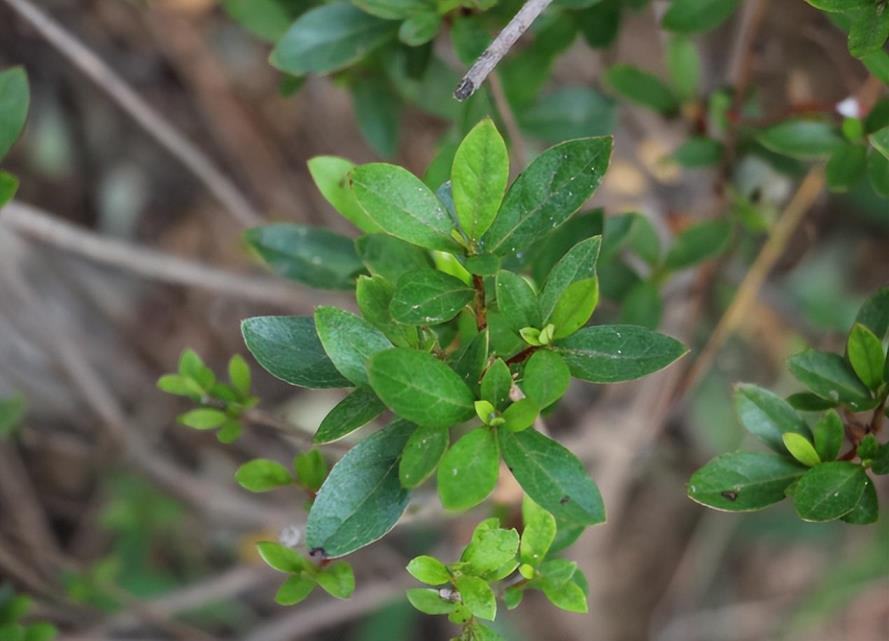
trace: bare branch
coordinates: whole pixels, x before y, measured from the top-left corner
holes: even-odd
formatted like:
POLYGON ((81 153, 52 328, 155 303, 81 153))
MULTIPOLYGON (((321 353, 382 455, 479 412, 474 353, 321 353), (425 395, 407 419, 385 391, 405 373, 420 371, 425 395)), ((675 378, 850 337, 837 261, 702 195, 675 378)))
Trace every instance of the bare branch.
POLYGON ((118 75, 93 52, 57 22, 32 4, 29 0, 2 0, 73 64, 104 91, 150 135, 186 166, 206 187, 235 220, 245 226, 257 225, 264 218, 253 206, 239 188, 216 167, 212 160, 192 143, 167 120, 144 100, 118 75))
POLYGON ((305 300, 305 294, 287 282, 270 278, 249 276, 209 266, 155 250, 145 248, 126 242, 103 237, 65 222, 46 212, 25 203, 12 202, 0 210, 0 224, 18 233, 103 264, 115 266, 148 278, 165 282, 204 289, 245 299, 299 309, 310 310, 311 306, 305 300))
POLYGON ((551 4, 553 0, 528 0, 497 36, 489 46, 473 64, 461 80, 454 92, 454 96, 458 101, 463 101, 472 96, 524 32, 528 29, 537 17, 551 4))

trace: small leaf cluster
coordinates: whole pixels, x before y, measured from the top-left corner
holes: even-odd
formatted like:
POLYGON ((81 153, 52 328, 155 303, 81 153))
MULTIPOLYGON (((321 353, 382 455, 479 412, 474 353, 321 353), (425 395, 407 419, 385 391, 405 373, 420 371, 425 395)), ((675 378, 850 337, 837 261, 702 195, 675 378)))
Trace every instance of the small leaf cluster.
POLYGON ((180 356, 177 373, 164 374, 157 381, 158 388, 167 393, 188 398, 200 406, 179 416, 178 421, 183 425, 198 430, 217 430, 217 439, 223 443, 231 443, 238 439, 243 431, 243 414, 258 403, 259 399, 252 394, 252 376, 248 363, 239 355, 233 355, 228 364, 228 382, 221 381, 194 350, 187 349, 180 356))
POLYGON ((806 521, 823 522, 840 519, 852 524, 868 524, 878 520, 877 493, 867 471, 876 474, 889 474, 889 444, 879 442, 877 436, 883 425, 889 394, 889 366, 884 345, 889 331, 889 288, 883 288, 866 302, 848 336, 845 354, 829 353, 810 349, 791 357, 788 362, 789 371, 808 389, 784 399, 756 385, 738 385, 735 394, 736 409, 744 427, 776 453, 734 452, 718 456, 694 474, 689 481, 688 493, 693 500, 716 509, 731 511, 758 510, 790 497, 799 516, 806 521), (817 420, 811 423, 802 414, 817 413, 817 420), (850 449, 842 453, 845 440, 850 442, 850 449))
POLYGON ((407 593, 408 600, 419 611, 432 615, 447 615, 452 622, 463 626, 463 633, 455 639, 487 638, 500 639, 497 635, 478 620, 492 621, 496 618, 498 594, 510 610, 517 607, 528 589, 540 589, 554 605, 568 611, 583 613, 587 611, 587 583, 575 563, 559 558, 546 558, 556 538, 557 526, 555 518, 527 498, 523 509, 525 526, 520 539, 515 529, 504 529, 497 518, 486 519, 477 526, 457 562, 447 565, 435 557, 424 555, 414 558, 407 566, 408 572, 419 581, 433 587, 409 589, 407 593))
MULTIPOLYGON (((0 72, 0 160, 7 155, 24 128, 27 118, 30 100, 30 94, 27 76, 25 70, 20 67, 15 67, 0 72)), ((0 208, 14 197, 19 185, 19 180, 15 176, 0 170, 0 208)))
POLYGON ((314 590, 319 585, 325 592, 338 599, 347 599, 355 590, 355 579, 351 565, 345 561, 327 562, 317 565, 311 560, 291 548, 276 542, 266 541, 257 544, 257 549, 261 558, 271 568, 289 576, 276 592, 275 600, 278 604, 286 606, 298 604, 308 597, 314 590))
POLYGON ((4 583, 0 585, 0 639, 7 641, 51 641, 57 637, 57 628, 46 622, 24 623, 22 620, 27 614, 32 602, 30 598, 24 595, 16 594, 11 585, 4 583))
POLYGON ((241 465, 236 472, 235 479, 239 485, 250 492, 259 493, 265 492, 289 485, 295 485, 306 491, 310 498, 314 497, 321 486, 328 473, 327 463, 320 451, 314 449, 297 454, 293 459, 292 471, 277 461, 263 458, 254 459, 241 465))

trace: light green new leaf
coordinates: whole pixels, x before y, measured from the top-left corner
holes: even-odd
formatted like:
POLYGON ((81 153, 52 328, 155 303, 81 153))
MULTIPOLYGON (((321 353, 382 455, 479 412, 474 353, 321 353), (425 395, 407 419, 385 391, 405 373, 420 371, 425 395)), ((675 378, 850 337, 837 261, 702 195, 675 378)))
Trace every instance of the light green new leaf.
POLYGON ((257 544, 257 550, 260 556, 268 566, 280 572, 286 573, 297 574, 307 570, 314 569, 307 559, 294 550, 279 543, 268 541, 262 541, 257 544))
POLYGON ((455 578, 455 585, 460 595, 463 604, 471 611, 472 615, 487 620, 493 621, 496 616, 496 599, 493 591, 488 582, 475 576, 463 575, 455 578))
POLYGON ((519 432, 501 430, 499 434, 502 456, 508 467, 527 495, 556 518, 569 524, 588 525, 605 522, 605 509, 598 489, 577 457, 561 445, 532 429, 519 432))
POLYGON ((839 415, 835 410, 831 409, 816 423, 813 429, 814 442, 815 448, 821 460, 825 462, 831 461, 835 459, 839 453, 844 439, 845 434, 843 422, 839 415))
POLYGON ((788 368, 795 377, 817 395, 828 400, 844 402, 853 407, 867 407, 872 404, 869 390, 858 378, 847 362, 837 354, 816 351, 811 349, 788 358, 788 368))
POLYGON ((326 460, 318 449, 312 449, 295 455, 293 462, 293 466, 298 482, 313 492, 317 492, 323 483, 327 475, 328 467, 326 460))
POLYGON ((695 42, 686 36, 677 34, 670 37, 667 45, 666 60, 671 79, 673 89, 679 98, 683 100, 691 100, 697 96, 700 79, 700 57, 695 42))
POLYGON ((544 578, 540 583, 540 587, 549 601, 555 606, 567 611, 584 614, 588 612, 588 607, 587 596, 583 590, 578 584, 571 580, 559 584, 555 584, 549 581, 544 578))
POLYGON ((738 451, 720 455, 695 472, 688 482, 688 497, 701 504, 722 511, 749 511, 758 510, 783 500, 786 488, 803 475, 809 469, 778 455, 738 451))
POLYGON ((390 306, 390 312, 396 321, 411 325, 433 325, 443 323, 452 319, 468 304, 474 299, 475 291, 461 280, 440 271, 430 269, 405 273, 398 281, 390 306))
POLYGON ((603 325, 583 328, 575 334, 556 343, 556 351, 563 356, 573 376, 593 383, 610 383, 636 379, 664 368, 685 354, 688 350, 678 341, 665 335, 640 327, 628 325, 603 325))
POLYGON ((761 131, 756 137, 758 142, 771 151, 794 158, 802 160, 811 160, 826 159, 838 148, 845 144, 842 138, 837 132, 835 127, 826 121, 798 119, 790 119, 761 131))
POLYGON ((368 384, 367 361, 376 354, 393 346, 386 336, 363 319, 341 309, 330 306, 322 306, 315 309, 315 323, 319 337, 325 351, 335 366, 342 374, 356 385, 362 386, 368 384))
POLYGON ((399 478, 402 485, 407 488, 412 489, 423 483, 435 470, 445 453, 450 442, 448 431, 436 427, 420 426, 409 438, 403 452, 399 467, 399 478))
POLYGON ((875 390, 883 383, 883 372, 886 360, 881 341, 873 332, 864 325, 856 323, 850 333, 847 343, 847 350, 848 358, 853 369, 861 382, 871 389, 875 390))
POLYGON ((524 527, 521 537, 520 550, 520 556, 521 562, 536 567, 544 560, 555 538, 557 530, 557 523, 552 514, 542 508, 526 496, 523 501, 522 508, 524 527))
POLYGON ((367 424, 384 412, 386 408, 384 404, 369 387, 363 386, 355 389, 332 409, 323 419, 313 439, 315 444, 327 444, 341 439, 367 424))
POLYGON ((457 373, 429 353, 400 348, 380 352, 369 362, 369 374, 371 386, 385 404, 397 414, 420 425, 445 429, 474 415, 474 395, 457 373))
POLYGON ((178 421, 182 424, 188 427, 199 430, 204 430, 213 429, 221 426, 227 419, 227 415, 222 411, 218 409, 208 408, 200 408, 186 412, 178 417, 178 421))
POLYGON ((347 2, 335 2, 316 7, 302 14, 278 42, 269 59, 272 65, 284 72, 295 75, 310 73, 327 73, 344 68, 363 58, 372 51, 394 37, 398 28, 397 23, 371 16, 347 2))
POLYGON ((0 208, 1 208, 11 201, 17 192, 19 185, 19 180, 14 176, 4 171, 0 171, 0 208))
POLYGON ((676 238, 665 259, 665 265, 668 269, 675 270, 686 268, 717 256, 723 252, 728 245, 731 238, 732 226, 730 221, 722 218, 700 222, 686 229, 676 238))
POLYGON ((355 579, 353 570, 350 564, 344 561, 337 561, 321 569, 315 576, 315 578, 319 586, 332 596, 339 599, 346 599, 354 592, 355 586, 355 579))
POLYGON ((476 528, 469 545, 465 549, 461 557, 461 562, 466 564, 462 571, 490 580, 497 580, 505 567, 511 567, 510 572, 517 565, 516 558, 520 542, 519 535, 515 529, 505 529, 499 527, 499 521, 495 518, 483 520, 476 528))
POLYGON ((734 398, 736 411, 743 426, 752 434, 760 439, 777 452, 783 454, 787 452, 782 438, 785 433, 797 433, 808 438, 810 432, 805 421, 790 404, 768 390, 752 384, 739 384, 735 390, 734 398))
POLYGON ((422 613, 432 615, 449 614, 454 610, 457 604, 452 601, 444 599, 439 595, 439 590, 428 588, 414 588, 407 591, 406 595, 408 600, 412 606, 422 613))
POLYGON ((521 431, 527 429, 533 425, 539 413, 540 409, 533 400, 526 398, 513 403, 503 412, 502 417, 504 421, 502 428, 513 431, 521 431))
POLYGON ((25 70, 20 66, 0 72, 0 160, 7 154, 19 136, 26 122, 30 100, 30 95, 27 76, 25 70))
POLYGON ((446 453, 438 466, 437 479, 439 496, 444 507, 453 510, 466 510, 482 502, 493 490, 497 481, 499 470, 499 452, 495 435, 491 429, 483 427, 473 430, 460 438, 446 453))
POLYGON ((407 570, 413 577, 422 582, 429 585, 443 585, 451 582, 451 575, 444 563, 436 558, 426 555, 421 555, 411 560, 407 566, 407 570))
POLYGON ((835 520, 850 512, 856 507, 866 488, 867 478, 864 468, 857 464, 844 461, 835 461, 821 464, 810 469, 794 487, 791 495, 797 514, 805 521, 823 522, 835 520))
POLYGON ((594 277, 572 283, 560 297, 547 324, 552 324, 555 329, 552 335, 556 338, 563 338, 572 334, 585 325, 592 315, 598 303, 599 297, 598 279, 594 277))
POLYGON ((397 421, 354 446, 333 468, 318 493, 309 513, 306 526, 306 543, 310 550, 319 550, 325 557, 338 557, 346 555, 379 539, 394 527, 408 503, 408 491, 401 486, 398 477, 398 461, 405 444, 415 427, 404 421, 397 421))
POLYGON ((368 216, 357 202, 349 183, 349 175, 357 165, 350 161, 336 156, 318 156, 310 159, 307 164, 311 176, 316 186, 327 201, 336 211, 363 231, 370 233, 380 232, 381 228, 372 220, 368 216))
POLYGON ((250 368, 245 359, 240 354, 236 354, 229 359, 228 368, 228 375, 233 387, 244 397, 249 397, 252 385, 252 376, 250 368))
POLYGON ((453 198, 458 219, 464 232, 472 239, 478 240, 490 226, 498 212, 506 189, 509 173, 509 159, 506 144, 491 119, 487 118, 476 125, 462 141, 455 154, 451 174, 453 198))
POLYGON ((616 92, 632 102, 654 110, 662 114, 671 114, 677 111, 679 104, 677 99, 670 88, 663 83, 658 77, 628 64, 617 64, 607 70, 604 77, 607 84, 616 92))
MULTIPOLYGON (((602 236, 595 236, 575 244, 551 270, 544 285, 539 301, 543 325, 552 321, 552 317, 559 302, 566 294, 570 286, 578 282, 595 280, 596 274, 596 263, 602 242, 602 236)), ((598 291, 596 287, 596 298, 598 291)))
POLYGON ((357 274, 364 269, 351 239, 328 230, 292 223, 280 223, 251 229, 244 232, 244 239, 250 249, 278 275, 318 288, 329 289, 353 289, 357 274))
POLYGON ((305 600, 314 590, 317 584, 313 579, 303 575, 296 575, 288 578, 281 586, 278 590, 275 596, 275 602, 280 605, 285 606, 290 606, 295 605, 305 600))
POLYGON ((444 206, 432 191, 418 178, 402 167, 385 163, 370 163, 356 168, 352 173, 352 188, 358 202, 371 219, 387 233, 420 247, 452 252, 461 250, 450 234, 455 226, 444 206))
POLYGON ((563 357, 554 351, 541 349, 535 352, 525 365, 521 387, 527 398, 533 401, 537 407, 544 409, 560 399, 568 389, 571 373, 563 357))
POLYGON ((670 5, 662 20, 662 26, 669 31, 689 34, 712 30, 728 18, 736 10, 740 0, 673 0, 670 5))
POLYGON ((782 440, 788 452, 798 461, 808 467, 812 467, 822 462, 812 442, 803 435, 793 432, 788 432, 783 435, 782 440))
POLYGON ((294 480, 287 468, 275 461, 267 459, 255 459, 240 466, 235 474, 235 481, 250 492, 265 492, 283 486, 291 484, 294 480))
POLYGON ((611 137, 597 137, 567 141, 550 148, 537 157, 510 187, 496 218, 482 239, 482 247, 487 252, 503 256, 520 252, 542 238, 567 221, 596 190, 608 166, 612 149, 611 137))

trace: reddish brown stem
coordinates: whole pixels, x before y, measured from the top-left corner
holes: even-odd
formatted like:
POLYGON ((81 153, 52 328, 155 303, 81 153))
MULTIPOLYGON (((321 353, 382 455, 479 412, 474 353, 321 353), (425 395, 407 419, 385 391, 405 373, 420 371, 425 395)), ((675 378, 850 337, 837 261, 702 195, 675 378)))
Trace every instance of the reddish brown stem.
POLYGON ((476 318, 477 327, 479 331, 484 330, 487 325, 485 302, 485 291, 483 278, 479 275, 473 275, 472 280, 473 286, 475 290, 475 296, 474 307, 476 318))
POLYGON ((537 346, 529 346, 520 352, 506 360, 506 364, 509 365, 520 363, 528 359, 538 348, 537 346))

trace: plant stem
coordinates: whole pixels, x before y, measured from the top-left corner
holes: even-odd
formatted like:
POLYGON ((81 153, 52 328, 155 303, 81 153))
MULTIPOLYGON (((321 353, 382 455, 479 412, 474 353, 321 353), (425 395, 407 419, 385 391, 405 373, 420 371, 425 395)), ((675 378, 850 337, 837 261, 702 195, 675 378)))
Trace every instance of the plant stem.
POLYGON ((485 295, 484 280, 480 275, 472 275, 472 281, 475 292, 474 308, 476 319, 477 329, 482 332, 487 326, 487 319, 485 295))
POLYGON ((518 353, 506 360, 506 364, 509 365, 517 364, 523 362, 529 358, 539 347, 531 345, 527 347, 518 353))

